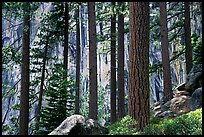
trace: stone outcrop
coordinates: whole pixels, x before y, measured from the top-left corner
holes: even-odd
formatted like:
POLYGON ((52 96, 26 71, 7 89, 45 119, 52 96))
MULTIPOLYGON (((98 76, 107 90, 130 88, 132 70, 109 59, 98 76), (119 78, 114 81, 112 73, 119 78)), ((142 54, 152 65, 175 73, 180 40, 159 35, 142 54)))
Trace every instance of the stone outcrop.
POLYGON ((185 85, 185 90, 191 94, 198 88, 202 86, 201 84, 202 82, 202 64, 195 64, 192 68, 188 75, 187 74, 187 79, 185 85))
POLYGON ((103 127, 96 121, 92 119, 86 119, 81 115, 72 115, 64 120, 59 126, 50 133, 47 135, 93 135, 108 134, 108 129, 104 127, 103 127))
POLYGON ((201 108, 202 106, 202 87, 198 88, 193 92, 193 93, 189 101, 188 107, 189 105, 190 110, 192 110, 192 111, 198 108, 201 108))
POLYGON ((173 98, 170 100, 166 102, 164 102, 161 100, 160 102, 156 102, 153 109, 154 117, 170 117, 170 118, 178 116, 202 107, 202 64, 195 64, 187 76, 187 78, 186 82, 182 83, 183 84, 178 85, 173 93, 173 98))

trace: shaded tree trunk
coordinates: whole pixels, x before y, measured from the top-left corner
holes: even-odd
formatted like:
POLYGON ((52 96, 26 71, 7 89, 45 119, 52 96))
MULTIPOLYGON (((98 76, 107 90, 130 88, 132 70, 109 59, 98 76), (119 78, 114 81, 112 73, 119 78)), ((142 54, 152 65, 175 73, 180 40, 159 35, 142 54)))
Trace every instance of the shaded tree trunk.
POLYGON ((89 98, 89 115, 88 117, 93 119, 96 120, 97 120, 98 109, 97 102, 98 97, 97 96, 97 57, 96 48, 97 50, 96 43, 96 23, 95 6, 95 2, 88 2, 88 21, 89 39, 89 81, 90 79, 89 90, 90 93, 89 98))
MULTIPOLYGON (((119 10, 118 19, 118 71, 117 75, 118 79, 118 117, 121 118, 125 116, 125 103, 124 86, 124 16, 122 12, 121 14, 119 10)), ((124 2, 118 2, 121 7, 123 3, 124 2)))
POLYGON ((38 104, 36 116, 36 130, 35 128, 36 132, 39 130, 40 113, 40 112, 42 104, 43 90, 44 81, 45 77, 45 68, 47 55, 48 45, 48 41, 47 39, 45 46, 45 48, 43 60, 42 72, 41 81, 39 95, 38 104))
POLYGON ((23 25, 22 43, 22 57, 21 74, 21 83, 20 100, 20 135, 28 135, 29 114, 29 54, 30 36, 30 19, 29 10, 30 4, 29 2, 25 2, 23 5, 24 10, 23 25))
MULTIPOLYGON (((111 94, 110 99, 111 107, 110 112, 111 110, 111 118, 110 116, 111 123, 114 123, 115 122, 117 118, 116 117, 116 16, 114 12, 114 15, 111 15, 111 94)), ((112 6, 115 6, 115 2, 112 2, 112 6)))
POLYGON ((191 38, 191 34, 190 19, 190 13, 189 2, 184 2, 184 6, 185 10, 184 14, 185 18, 184 25, 184 29, 185 33, 184 34, 185 40, 185 44, 186 48, 185 46, 186 52, 185 51, 186 64, 186 71, 187 75, 189 73, 191 69, 193 64, 192 63, 192 53, 191 38))
POLYGON ((150 114, 149 109, 150 111, 149 100, 149 47, 149 3, 147 2, 130 2, 130 8, 129 6, 130 14, 130 37, 129 58, 129 68, 128 89, 128 113, 132 118, 136 119, 138 123, 135 126, 136 130, 142 130, 149 124, 150 118, 150 114))
POLYGON ((79 4, 76 10, 76 90, 75 105, 75 114, 79 114, 80 110, 80 102, 79 100, 80 96, 80 92, 79 94, 80 90, 80 55, 81 57, 80 50, 80 32, 79 17, 79 4))
POLYGON ((67 79, 67 75, 68 61, 68 37, 69 33, 68 35, 69 21, 69 14, 68 7, 68 3, 65 3, 65 7, 64 18, 65 27, 64 25, 64 68, 66 72, 65 71, 64 79, 67 79))
MULTIPOLYGON (((69 47, 68 42, 69 31, 68 33, 69 26, 69 6, 67 2, 65 2, 65 6, 64 17, 64 26, 65 24, 64 29, 64 67, 65 73, 63 77, 65 81, 66 79, 67 81, 68 71, 68 45, 69 47)), ((67 102, 65 99, 64 106, 65 104, 65 109, 66 107, 67 102)), ((64 91, 67 92, 67 90, 65 87, 64 91)), ((62 120, 66 119, 66 117, 65 117, 60 120, 62 120)), ((66 114, 66 110, 64 110, 65 115, 66 114)))
POLYGON ((160 14, 161 34, 161 38, 162 54, 162 62, 163 74, 163 78, 164 92, 163 101, 166 102, 172 98, 173 96, 172 90, 171 87, 171 80, 170 63, 169 57, 168 44, 168 38, 167 21, 167 17, 166 2, 161 2, 159 3, 160 9, 160 14))

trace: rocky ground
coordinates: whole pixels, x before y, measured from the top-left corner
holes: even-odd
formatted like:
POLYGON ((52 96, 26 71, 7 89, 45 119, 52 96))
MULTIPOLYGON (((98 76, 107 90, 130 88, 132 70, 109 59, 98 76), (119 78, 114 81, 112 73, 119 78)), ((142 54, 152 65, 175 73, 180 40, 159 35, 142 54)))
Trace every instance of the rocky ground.
POLYGON ((195 64, 187 76, 187 78, 186 82, 182 83, 183 84, 178 85, 173 93, 173 98, 170 100, 166 102, 162 102, 162 100, 159 102, 155 102, 153 109, 154 118, 155 117, 168 117, 172 118, 186 113, 194 110, 198 108, 202 108, 202 64, 195 64))

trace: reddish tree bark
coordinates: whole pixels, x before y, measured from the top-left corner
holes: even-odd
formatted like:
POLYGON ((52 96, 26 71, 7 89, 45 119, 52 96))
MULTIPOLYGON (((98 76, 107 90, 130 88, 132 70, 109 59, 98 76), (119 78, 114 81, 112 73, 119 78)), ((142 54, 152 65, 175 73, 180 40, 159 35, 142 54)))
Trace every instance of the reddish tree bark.
POLYGON ((168 36, 167 21, 167 17, 166 2, 161 2, 159 3, 160 9, 160 14, 161 34, 161 38, 162 54, 162 60, 163 76, 163 82, 164 90, 164 94, 163 98, 164 102, 166 102, 171 99, 172 99, 173 95, 171 87, 171 80, 170 63, 169 57, 168 44, 168 36))
POLYGON ((129 64, 128 93, 128 113, 132 118, 136 119, 137 122, 135 126, 136 130, 142 130, 149 124, 150 118, 150 114, 149 109, 150 111, 149 102, 149 3, 147 2, 130 2, 130 8, 129 6, 130 14, 130 29, 129 27, 130 35, 129 60, 129 64))

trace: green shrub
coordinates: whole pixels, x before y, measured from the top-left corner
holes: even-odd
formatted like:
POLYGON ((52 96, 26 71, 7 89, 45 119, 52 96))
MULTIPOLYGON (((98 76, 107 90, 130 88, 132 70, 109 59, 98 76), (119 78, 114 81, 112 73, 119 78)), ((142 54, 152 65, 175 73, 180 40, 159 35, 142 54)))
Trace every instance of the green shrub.
POLYGON ((150 123, 153 124, 157 124, 163 120, 163 118, 155 117, 151 116, 153 117, 150 117, 150 123))
POLYGON ((174 119, 164 119, 158 122, 157 120, 156 123, 152 123, 145 128, 143 132, 139 132, 134 134, 147 135, 202 135, 202 109, 197 109, 197 110, 189 112, 189 113, 179 116, 174 119))
POLYGON ((173 119, 157 118, 151 117, 150 120, 150 124, 145 128, 143 132, 137 132, 132 128, 130 127, 136 123, 135 119, 134 121, 130 116, 126 116, 122 119, 112 124, 107 127, 109 130, 109 135, 202 135, 202 109, 197 109, 197 110, 189 112, 189 113, 179 116, 173 119))
POLYGON ((192 48, 193 52, 193 64, 202 64, 202 36, 203 35, 199 36, 194 33, 193 35, 192 33, 191 39, 192 47, 193 49, 192 48))
POLYGON ((136 121, 131 118, 131 117, 127 115, 128 116, 126 116, 120 120, 106 127, 109 129, 109 135, 131 135, 135 132, 133 128, 130 127, 136 123, 136 121))

